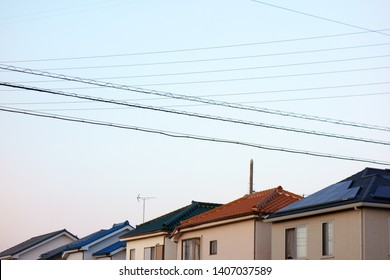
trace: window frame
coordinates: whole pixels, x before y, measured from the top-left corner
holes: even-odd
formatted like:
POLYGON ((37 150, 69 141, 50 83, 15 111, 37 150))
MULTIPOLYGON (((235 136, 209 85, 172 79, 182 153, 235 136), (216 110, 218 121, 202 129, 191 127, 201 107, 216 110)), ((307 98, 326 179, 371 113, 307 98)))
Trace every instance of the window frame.
POLYGON ((182 249, 181 247, 182 255, 182 260, 200 260, 200 238, 191 238, 183 240, 182 241, 182 249))
POLYGON ((150 246, 152 247, 144 247, 144 260, 155 260, 156 258, 156 250, 155 246, 150 246), (146 252, 149 251, 150 249, 150 253, 148 253, 149 257, 148 259, 147 256, 146 252))
POLYGON ((133 248, 134 249, 130 249, 129 252, 129 260, 135 260, 135 249, 133 248))
POLYGON ((285 259, 307 259, 308 253, 308 227, 305 223, 305 225, 301 225, 294 227, 285 228, 285 259), (304 239, 302 240, 299 239, 304 239))
POLYGON ((321 251, 322 257, 334 257, 334 222, 333 220, 329 220, 321 223, 321 251))
POLYGON ((217 240, 211 240, 209 244, 209 254, 212 255, 217 255, 218 249, 218 244, 217 240))

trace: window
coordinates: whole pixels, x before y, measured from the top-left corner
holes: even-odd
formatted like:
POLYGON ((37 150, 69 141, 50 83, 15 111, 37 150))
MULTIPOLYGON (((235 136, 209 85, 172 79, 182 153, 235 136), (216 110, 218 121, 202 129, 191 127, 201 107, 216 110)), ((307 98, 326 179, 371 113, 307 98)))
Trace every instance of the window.
POLYGON ((305 259, 307 256, 307 227, 305 226, 301 226, 299 227, 286 229, 285 236, 285 259, 305 259))
POLYGON ((216 255, 217 253, 217 240, 212 240, 214 241, 210 241, 210 246, 209 251, 210 255, 216 255))
POLYGON ((322 223, 322 256, 333 256, 334 252, 333 240, 334 238, 333 222, 326 222, 322 223))
POLYGON ((199 260, 200 258, 200 240, 199 238, 196 238, 192 239, 182 240, 182 259, 185 260, 199 260))
POLYGON ((157 259, 155 257, 155 247, 145 247, 144 250, 144 260, 153 260, 157 259))
POLYGON ((135 260, 135 249, 130 249, 129 259, 131 260, 135 260))

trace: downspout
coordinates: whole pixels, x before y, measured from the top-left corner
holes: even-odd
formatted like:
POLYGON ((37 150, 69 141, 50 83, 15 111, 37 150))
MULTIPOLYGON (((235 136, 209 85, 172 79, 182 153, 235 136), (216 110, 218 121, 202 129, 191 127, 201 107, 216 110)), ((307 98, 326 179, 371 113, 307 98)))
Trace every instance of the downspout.
POLYGON ((364 220, 364 213, 363 209, 364 208, 360 209, 361 213, 361 260, 364 260, 365 258, 365 243, 364 245, 365 241, 365 237, 364 239, 365 235, 364 222, 363 218, 364 220))
POLYGON ((253 249, 254 247, 253 253, 254 251, 253 256, 253 260, 256 260, 256 248, 257 250, 256 238, 257 234, 256 229, 257 231, 256 223, 256 219, 254 219, 254 244, 253 249))

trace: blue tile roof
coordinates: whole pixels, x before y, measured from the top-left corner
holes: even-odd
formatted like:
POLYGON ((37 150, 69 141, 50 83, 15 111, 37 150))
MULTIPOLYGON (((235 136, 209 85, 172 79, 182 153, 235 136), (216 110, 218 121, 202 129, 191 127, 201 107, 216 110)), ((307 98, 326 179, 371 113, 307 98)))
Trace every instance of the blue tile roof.
POLYGON ((160 231, 171 231, 182 221, 195 216, 203 213, 221 205, 221 204, 192 201, 191 204, 176 210, 152 220, 137 226, 136 229, 125 235, 120 237, 121 239, 124 238, 140 235, 160 231))
POLYGON ((3 257, 15 255, 29 249, 30 248, 39 244, 56 236, 63 234, 68 234, 74 238, 75 239, 77 239, 77 237, 69 232, 65 229, 61 229, 63 230, 60 230, 45 234, 31 238, 6 250, 5 250, 0 253, 0 257, 3 257))
POLYGON ((126 242, 120 241, 119 241, 115 243, 98 251, 93 254, 93 256, 107 256, 114 252, 115 251, 121 248, 126 248, 126 242))
POLYGON ((277 211, 269 216, 268 219, 269 219, 303 213, 356 203, 361 202, 383 204, 390 204, 390 169, 381 169, 367 168, 337 183, 327 187, 301 200, 291 204, 277 211))
POLYGON ((40 259, 51 259, 57 257, 63 253, 63 252, 71 250, 79 249, 83 247, 110 234, 125 227, 129 226, 131 227, 128 221, 126 221, 122 223, 115 224, 109 229, 103 229, 82 238, 73 242, 42 254, 40 259))

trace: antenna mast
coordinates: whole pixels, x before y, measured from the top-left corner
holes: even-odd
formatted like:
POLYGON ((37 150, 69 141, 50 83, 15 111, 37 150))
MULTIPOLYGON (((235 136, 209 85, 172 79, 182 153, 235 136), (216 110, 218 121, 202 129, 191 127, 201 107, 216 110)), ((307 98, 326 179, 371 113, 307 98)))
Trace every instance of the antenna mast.
POLYGON ((156 197, 141 197, 140 194, 138 194, 137 199, 138 203, 141 199, 143 202, 143 224, 145 221, 145 200, 153 199, 156 197))

